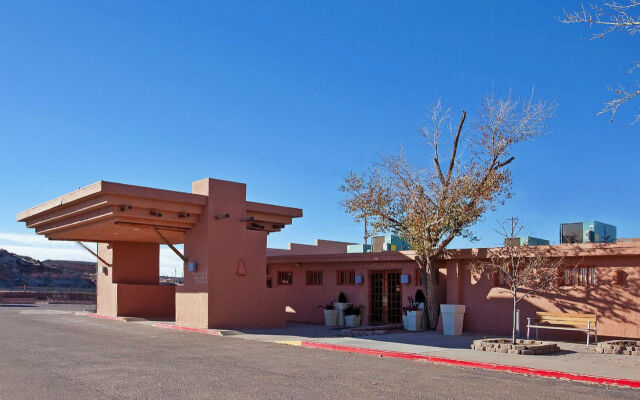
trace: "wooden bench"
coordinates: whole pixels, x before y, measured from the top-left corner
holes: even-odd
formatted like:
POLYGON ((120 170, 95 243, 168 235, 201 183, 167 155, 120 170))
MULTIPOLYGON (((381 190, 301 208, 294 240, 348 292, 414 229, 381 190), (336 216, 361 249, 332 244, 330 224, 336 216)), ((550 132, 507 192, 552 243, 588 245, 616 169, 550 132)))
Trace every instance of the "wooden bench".
POLYGON ((538 329, 544 329, 565 330, 586 332, 587 336, 587 346, 589 346, 591 332, 593 332, 595 337, 595 342, 597 345, 597 314, 559 313, 541 312, 536 312, 536 317, 532 323, 532 318, 527 318, 527 338, 529 341, 530 333, 530 328, 536 328, 536 339, 538 339, 538 329))

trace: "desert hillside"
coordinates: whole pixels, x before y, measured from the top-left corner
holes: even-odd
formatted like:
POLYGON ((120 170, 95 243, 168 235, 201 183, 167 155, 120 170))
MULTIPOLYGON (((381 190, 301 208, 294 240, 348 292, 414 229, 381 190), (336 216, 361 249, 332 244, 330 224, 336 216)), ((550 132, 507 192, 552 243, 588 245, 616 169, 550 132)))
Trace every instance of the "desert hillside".
POLYGON ((95 263, 60 260, 50 260, 40 261, 27 256, 18 255, 0 248, 0 289, 20 288, 25 286, 32 287, 83 288, 95 288, 95 273, 96 267, 95 263))

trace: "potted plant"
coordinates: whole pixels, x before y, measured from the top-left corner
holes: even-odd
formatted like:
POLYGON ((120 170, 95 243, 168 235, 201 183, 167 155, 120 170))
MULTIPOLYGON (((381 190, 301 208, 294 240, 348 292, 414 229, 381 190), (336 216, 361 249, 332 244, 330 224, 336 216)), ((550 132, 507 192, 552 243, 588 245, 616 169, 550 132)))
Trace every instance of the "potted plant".
POLYGON ((351 305, 344 310, 345 319, 345 323, 347 327, 359 327, 361 323, 361 308, 351 305))
POLYGON ((334 306, 337 311, 338 316, 337 317, 337 326, 345 326, 344 310, 353 304, 347 302, 347 298, 345 294, 342 292, 340 292, 337 302, 333 303, 334 306))
POLYGON ((324 305, 320 305, 317 307, 325 309, 324 310, 325 324, 325 326, 329 327, 333 327, 337 326, 337 322, 338 312, 332 303, 328 303, 324 305))
POLYGON ((408 296, 408 301, 409 305, 403 308, 403 322, 405 330, 415 331, 419 331, 423 330, 423 310, 421 310, 413 297, 408 296))
POLYGON ((426 299, 424 294, 422 290, 421 289, 417 289, 415 296, 415 302, 417 303, 418 307, 420 310, 424 310, 426 302, 426 299))

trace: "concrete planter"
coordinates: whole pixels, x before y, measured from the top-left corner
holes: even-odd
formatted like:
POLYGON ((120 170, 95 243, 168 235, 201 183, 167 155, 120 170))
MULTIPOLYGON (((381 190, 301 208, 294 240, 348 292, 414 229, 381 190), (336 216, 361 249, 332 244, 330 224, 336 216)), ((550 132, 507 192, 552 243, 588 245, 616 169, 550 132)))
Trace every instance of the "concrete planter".
POLYGON ((348 315, 346 316, 345 317, 345 323, 347 327, 359 327, 361 324, 361 315, 348 315))
POLYGON ((325 322, 325 326, 329 327, 333 327, 337 326, 337 323, 338 311, 334 309, 332 310, 326 310, 325 308, 324 312, 325 322))
POLYGON ((403 322, 405 330, 414 331, 423 331, 423 310, 418 310, 416 311, 407 311, 406 314, 403 314, 403 322))
POLYGON ((462 335, 464 313, 466 308, 465 305, 447 304, 440 304, 443 326, 443 331, 444 335, 462 335))
POLYGON ((352 305, 352 303, 341 303, 335 302, 333 304, 337 312, 337 326, 341 326, 339 327, 345 326, 345 321, 344 310, 352 305))

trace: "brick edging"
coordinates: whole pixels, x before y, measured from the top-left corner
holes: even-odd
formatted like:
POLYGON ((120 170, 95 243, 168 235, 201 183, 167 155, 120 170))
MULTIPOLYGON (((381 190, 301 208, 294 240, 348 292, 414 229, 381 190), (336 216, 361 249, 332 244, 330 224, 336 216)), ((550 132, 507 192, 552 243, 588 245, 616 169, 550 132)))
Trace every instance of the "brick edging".
POLYGON ((577 374, 559 371, 538 369, 526 367, 460 360, 409 353, 357 347, 336 345, 309 341, 301 341, 301 347, 313 348, 379 356, 383 357, 404 359, 429 362, 433 363, 497 371, 567 380, 578 382, 600 384, 640 389, 640 381, 636 380, 604 377, 577 374))

